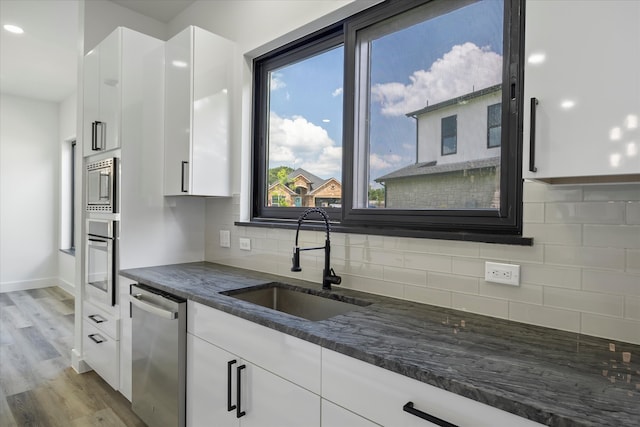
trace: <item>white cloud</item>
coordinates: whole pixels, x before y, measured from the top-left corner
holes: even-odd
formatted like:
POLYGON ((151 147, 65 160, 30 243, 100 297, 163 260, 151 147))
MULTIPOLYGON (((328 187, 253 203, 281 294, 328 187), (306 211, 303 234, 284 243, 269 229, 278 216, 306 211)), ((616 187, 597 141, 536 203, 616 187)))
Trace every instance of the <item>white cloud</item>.
POLYGON ((417 70, 409 77, 410 83, 406 85, 398 82, 393 82, 375 85, 371 90, 373 99, 381 104, 382 113, 387 116, 398 116, 426 107, 427 101, 431 105, 484 88, 500 83, 502 79, 502 56, 486 48, 481 48, 470 42, 459 45, 454 45, 450 51, 434 62, 428 70, 417 70))
POLYGON ((341 169, 342 147, 338 146, 329 136, 326 130, 301 116, 294 116, 290 118, 284 118, 271 111, 269 127, 269 167, 283 165, 297 168, 301 167, 314 174, 324 178, 334 177, 341 181, 341 169))
POLYGON ((371 175, 375 175, 374 172, 392 168, 398 168, 403 162, 402 156, 396 154, 380 155, 373 153, 370 156, 370 165, 371 175))
POLYGON ((343 94, 343 88, 341 87, 334 90, 334 92, 332 94, 333 97, 335 97, 339 96, 343 94))
POLYGON ((282 80, 282 74, 273 72, 275 73, 271 73, 270 86, 270 90, 273 91, 286 87, 286 83, 282 80))

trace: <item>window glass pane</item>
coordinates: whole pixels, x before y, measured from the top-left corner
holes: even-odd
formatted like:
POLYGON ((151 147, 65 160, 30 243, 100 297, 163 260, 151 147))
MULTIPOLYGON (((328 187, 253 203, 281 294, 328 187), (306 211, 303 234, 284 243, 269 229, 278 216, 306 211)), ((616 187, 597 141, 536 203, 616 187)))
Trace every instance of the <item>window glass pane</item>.
POLYGON ((503 32, 504 6, 501 0, 473 2, 460 7, 461 2, 434 2, 359 31, 357 35, 358 70, 354 172, 354 208, 368 207, 402 209, 498 209, 500 200, 500 128, 499 121, 488 130, 487 106, 501 103, 503 74, 503 32))
POLYGON ((278 207, 341 207, 342 152, 343 76, 344 50, 341 46, 269 72, 268 135, 266 191, 265 206, 278 207))
POLYGON ((488 107, 488 116, 487 120, 488 130, 488 148, 496 147, 500 146, 501 142, 501 122, 502 108, 501 104, 495 104, 488 107))

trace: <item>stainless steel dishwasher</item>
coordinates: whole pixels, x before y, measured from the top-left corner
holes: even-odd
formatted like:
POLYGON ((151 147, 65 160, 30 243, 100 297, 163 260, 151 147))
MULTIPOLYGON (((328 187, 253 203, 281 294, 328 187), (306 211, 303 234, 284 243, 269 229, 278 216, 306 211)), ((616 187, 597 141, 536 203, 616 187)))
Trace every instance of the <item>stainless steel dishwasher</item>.
POLYGON ((184 427, 186 422, 185 408, 186 404, 186 300, 140 284, 131 286, 130 297, 132 321, 132 410, 150 427, 184 427))

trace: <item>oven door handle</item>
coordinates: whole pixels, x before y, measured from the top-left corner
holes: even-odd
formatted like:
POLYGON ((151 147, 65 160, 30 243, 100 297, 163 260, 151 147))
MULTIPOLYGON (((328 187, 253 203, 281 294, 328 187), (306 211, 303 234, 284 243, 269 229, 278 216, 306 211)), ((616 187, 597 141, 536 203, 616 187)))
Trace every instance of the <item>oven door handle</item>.
POLYGON ((178 312, 176 311, 168 310, 150 303, 147 301, 142 300, 142 294, 136 294, 134 295, 130 295, 130 302, 135 306, 147 312, 162 318, 173 320, 178 318, 178 312))

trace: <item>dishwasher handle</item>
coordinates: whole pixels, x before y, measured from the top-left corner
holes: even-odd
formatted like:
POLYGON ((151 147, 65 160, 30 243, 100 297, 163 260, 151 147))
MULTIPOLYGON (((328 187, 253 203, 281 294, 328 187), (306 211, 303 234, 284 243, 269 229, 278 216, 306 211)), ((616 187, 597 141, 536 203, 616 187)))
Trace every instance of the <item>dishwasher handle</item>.
POLYGON ((142 294, 131 294, 130 297, 130 302, 135 306, 147 312, 162 318, 173 320, 178 318, 178 312, 166 309, 155 305, 147 301, 142 300, 142 294))

